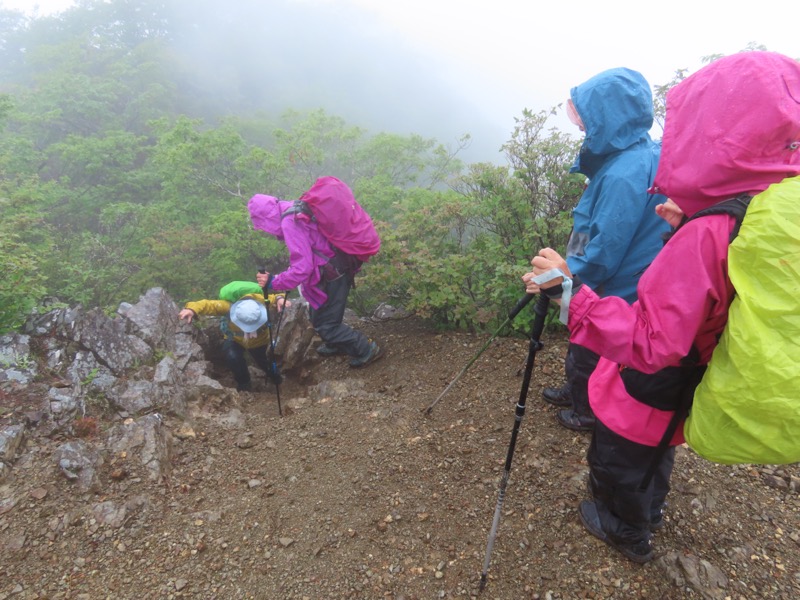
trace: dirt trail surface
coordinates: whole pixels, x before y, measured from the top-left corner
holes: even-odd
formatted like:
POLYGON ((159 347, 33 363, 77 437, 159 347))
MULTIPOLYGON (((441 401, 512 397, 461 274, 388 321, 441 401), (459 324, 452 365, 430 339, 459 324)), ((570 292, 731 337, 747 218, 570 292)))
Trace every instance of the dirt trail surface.
MULTIPOLYGON (((345 356, 316 360, 288 378, 280 390, 284 415, 279 417, 274 390, 261 383, 254 393, 240 394, 238 406, 221 407, 185 424, 165 418, 172 429, 185 431, 175 443, 171 476, 153 484, 120 456, 106 463, 101 490, 82 495, 57 471, 51 455, 57 441, 30 434, 1 490, 0 519, 0 599, 66 598, 89 599, 197 598, 210 599, 422 599, 476 597, 498 599, 640 598, 645 599, 713 598, 752 599, 800 597, 800 525, 797 465, 780 468, 711 465, 683 447, 679 448, 664 529, 654 535, 658 559, 644 566, 633 564, 583 530, 575 509, 586 493, 586 449, 590 435, 567 431, 555 423, 554 408, 541 401, 541 388, 561 382, 566 341, 563 333, 544 334, 520 431, 485 591, 477 591, 528 349, 525 339, 498 338, 427 417, 423 412, 489 337, 435 332, 416 319, 356 325, 386 347, 388 355, 365 369, 349 369, 345 356), (99 520, 98 506, 127 507, 121 522, 99 520)), ((41 400, 6 396, 3 422, 41 400)))

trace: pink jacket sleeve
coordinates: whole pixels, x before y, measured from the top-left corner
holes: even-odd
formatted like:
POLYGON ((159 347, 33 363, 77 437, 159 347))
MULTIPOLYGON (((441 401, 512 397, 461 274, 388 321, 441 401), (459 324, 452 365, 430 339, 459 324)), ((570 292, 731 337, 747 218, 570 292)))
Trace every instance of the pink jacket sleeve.
POLYGON ((585 285, 580 288, 570 306, 569 325, 571 341, 591 349, 606 358, 644 372, 653 373, 667 366, 676 366, 695 344, 701 356, 701 365, 706 363, 727 320, 727 311, 733 296, 733 289, 727 274, 727 253, 729 236, 735 220, 727 215, 710 215, 691 221, 679 230, 660 252, 638 282, 638 302, 630 305, 618 297, 600 298, 585 285))
POLYGON ((283 291, 295 289, 301 284, 309 281, 315 268, 314 254, 310 237, 301 224, 290 218, 283 219, 282 227, 284 239, 289 255, 290 266, 284 271, 273 278, 271 288, 276 291, 283 291))

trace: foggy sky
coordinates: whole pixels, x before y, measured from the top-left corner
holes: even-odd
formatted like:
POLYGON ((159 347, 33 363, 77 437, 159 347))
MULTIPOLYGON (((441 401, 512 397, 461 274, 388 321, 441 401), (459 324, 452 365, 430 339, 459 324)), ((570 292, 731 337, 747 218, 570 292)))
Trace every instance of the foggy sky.
MULTIPOLYGON (((800 55, 796 24, 797 9, 795 0, 764 0, 757 10, 731 10, 729 2, 680 0, 655 8, 636 0, 617 0, 612 4, 581 0, 564 3, 527 3, 514 0, 403 0, 158 0, 169 5, 184 2, 179 19, 195 26, 180 38, 196 65, 194 85, 199 93, 211 93, 231 110, 254 105, 268 110, 323 108, 371 131, 412 132, 447 143, 468 132, 474 139, 469 160, 497 160, 499 146, 506 141, 523 109, 546 110, 565 100, 570 88, 604 69, 623 65, 640 71, 653 86, 667 83, 677 69, 697 70, 704 56, 737 52, 753 42, 792 56, 800 55)), ((0 5, 22 8, 40 4, 43 12, 62 7, 70 0, 0 0, 0 5)), ((561 110, 553 123, 568 133, 577 135, 561 110)), ((134 5, 143 6, 155 0, 138 0, 134 5)))
POLYGON ((312 6, 281 0, 244 0, 223 4, 207 0, 193 3, 176 42, 176 49, 188 59, 199 93, 215 95, 232 112, 252 111, 281 112, 287 109, 310 110, 321 108, 371 132, 416 133, 454 147, 458 138, 466 134, 473 136, 471 146, 459 156, 468 162, 487 161, 498 163, 504 160, 499 148, 510 136, 510 132, 481 116, 466 96, 452 91, 441 75, 442 66, 425 57, 367 14, 351 7, 312 6))

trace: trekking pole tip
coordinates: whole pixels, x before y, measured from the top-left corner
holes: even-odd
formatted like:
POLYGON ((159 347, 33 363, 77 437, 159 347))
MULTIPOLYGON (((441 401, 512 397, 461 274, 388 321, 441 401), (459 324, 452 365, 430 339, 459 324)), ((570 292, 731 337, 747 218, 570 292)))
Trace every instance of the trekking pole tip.
POLYGON ((483 591, 485 587, 487 579, 487 577, 486 573, 482 573, 479 586, 479 593, 483 591))

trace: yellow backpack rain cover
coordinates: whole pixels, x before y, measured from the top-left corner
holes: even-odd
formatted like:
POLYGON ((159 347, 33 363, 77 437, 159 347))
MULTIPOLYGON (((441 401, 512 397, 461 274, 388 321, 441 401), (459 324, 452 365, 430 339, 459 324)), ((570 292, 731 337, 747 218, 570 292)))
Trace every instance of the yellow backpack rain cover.
POLYGON ((695 391, 692 408, 683 428, 688 445, 706 459, 717 463, 784 464, 800 462, 800 177, 792 177, 773 185, 751 200, 739 233, 729 247, 729 275, 736 292, 729 314, 729 319, 700 384, 695 391))

